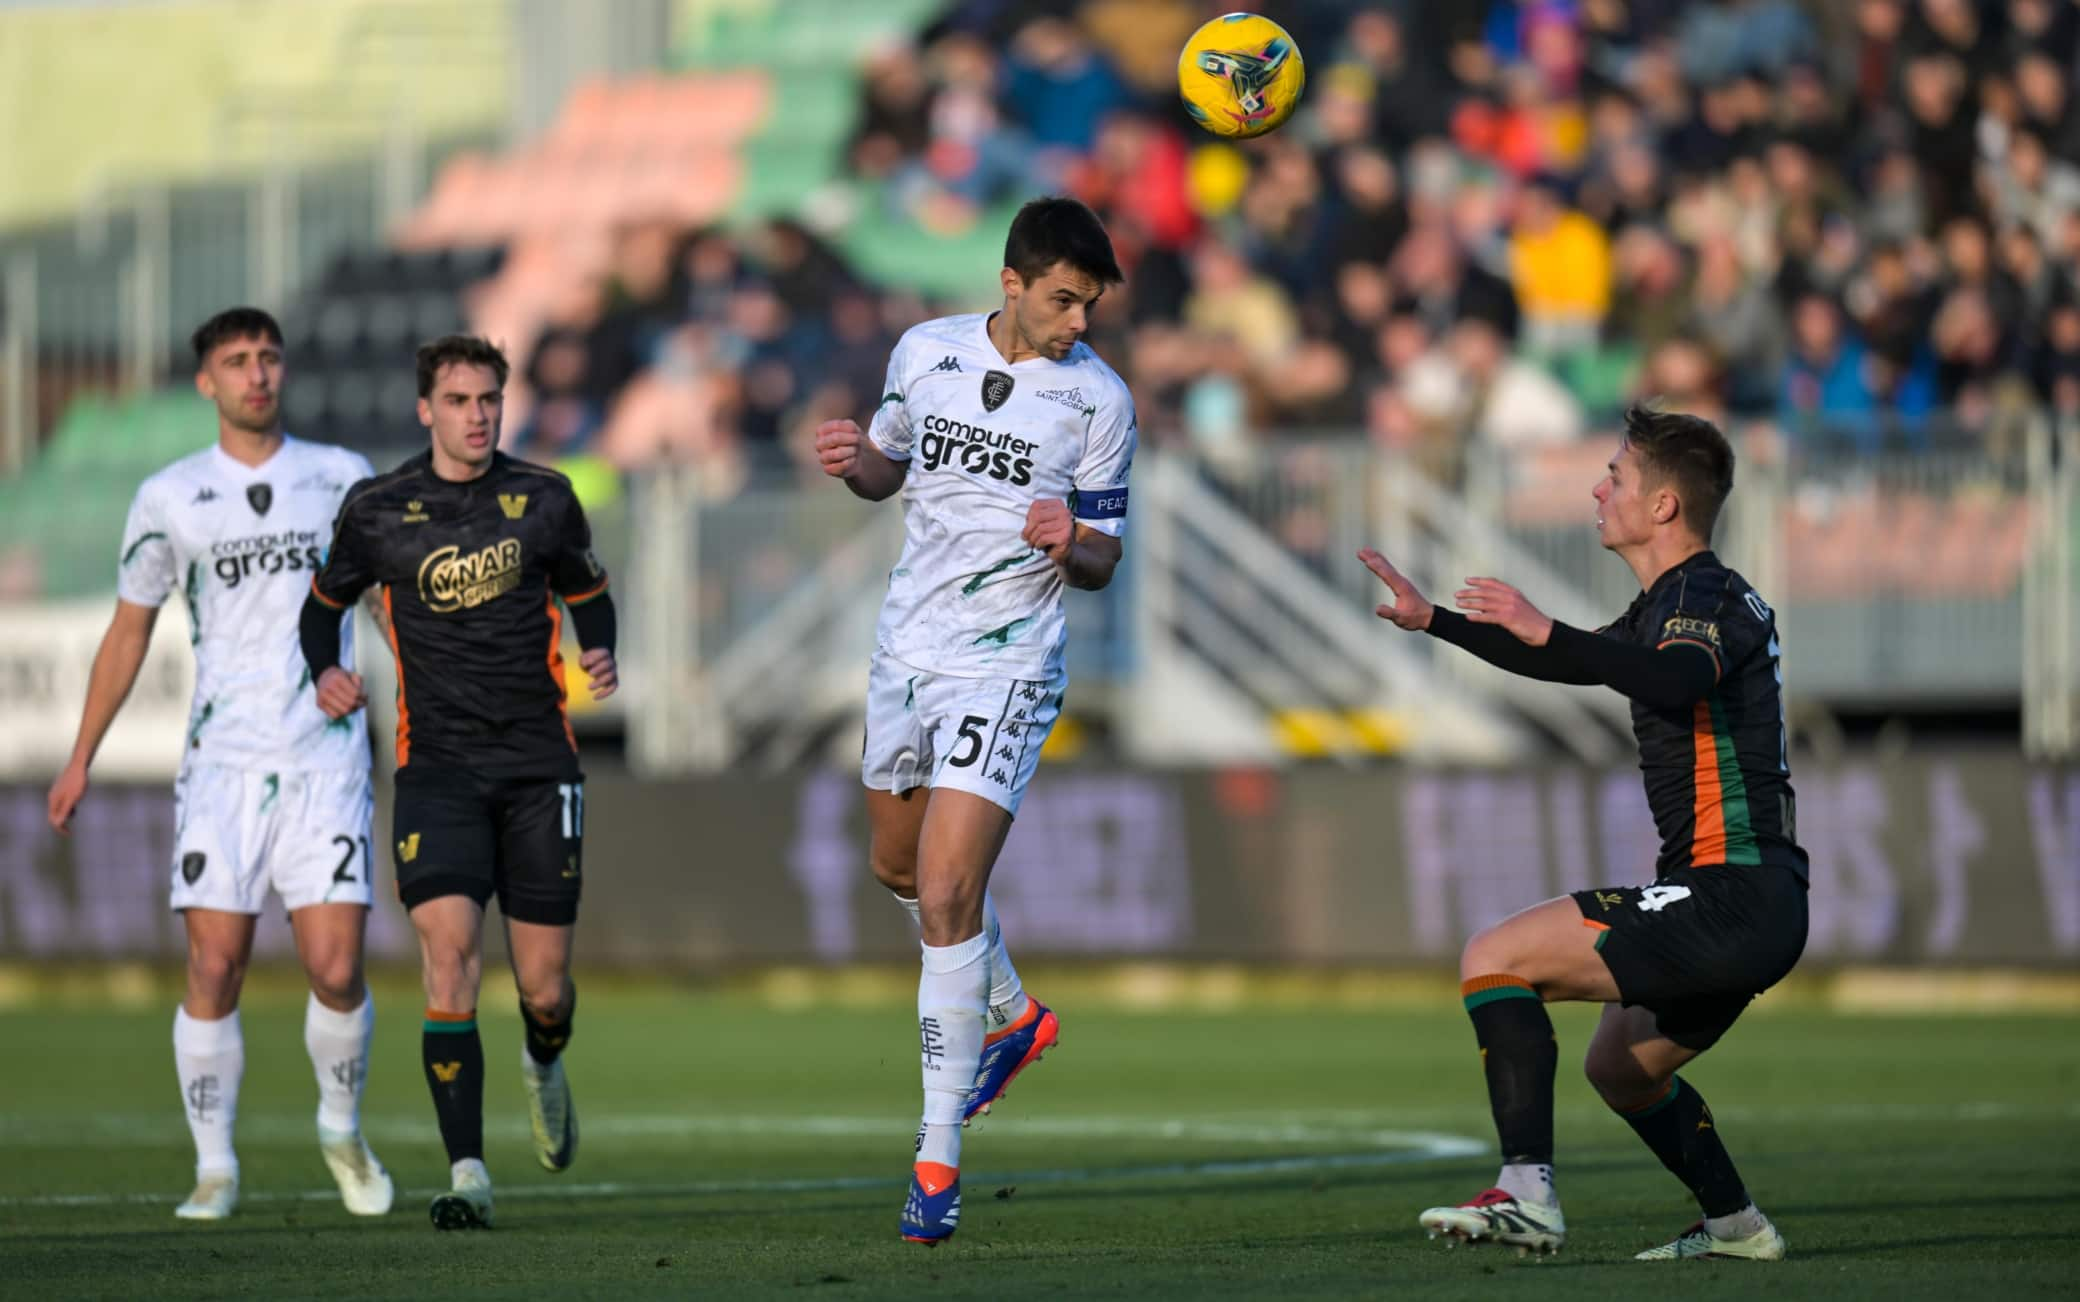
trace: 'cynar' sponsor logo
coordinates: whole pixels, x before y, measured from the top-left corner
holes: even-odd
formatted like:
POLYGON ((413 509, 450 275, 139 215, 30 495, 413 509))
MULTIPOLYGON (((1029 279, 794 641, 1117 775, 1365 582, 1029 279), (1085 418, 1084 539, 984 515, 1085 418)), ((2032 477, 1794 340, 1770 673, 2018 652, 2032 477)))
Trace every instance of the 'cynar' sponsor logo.
POLYGON ((1040 445, 1028 439, 939 416, 929 416, 920 421, 920 433, 913 456, 927 472, 946 466, 974 476, 991 478, 1018 486, 1031 484, 1034 455, 1040 445))

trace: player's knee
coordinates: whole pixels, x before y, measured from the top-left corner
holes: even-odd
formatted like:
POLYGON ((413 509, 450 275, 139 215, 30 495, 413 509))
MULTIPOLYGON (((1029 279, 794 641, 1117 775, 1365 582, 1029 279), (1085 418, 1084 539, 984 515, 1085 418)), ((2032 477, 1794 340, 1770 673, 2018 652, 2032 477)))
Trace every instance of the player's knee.
POLYGON ((1503 928, 1499 925, 1482 929, 1469 939, 1462 951, 1460 968, 1462 981, 1500 973, 1513 973, 1520 964, 1520 957, 1503 928))
POLYGON ((571 985, 561 971, 529 979, 523 977, 519 984, 521 1001, 531 1015, 540 1022, 551 1023, 561 1022, 569 1015, 573 1003, 571 985))
POLYGON ((424 980, 429 997, 434 1000, 435 1006, 446 1009, 459 1009, 473 1006, 479 982, 480 961, 477 955, 466 947, 427 944, 423 948, 424 980))
POLYGON ((343 948, 336 952, 313 956, 307 964, 307 974, 312 992, 327 1007, 343 1011, 359 1007, 364 994, 363 979, 358 956, 350 950, 343 948))
POLYGON ((206 947, 192 947, 188 957, 188 991, 191 999, 216 1010, 218 1016, 226 1015, 236 1007, 245 971, 245 962, 235 954, 206 947))
POLYGON ((1623 1046, 1605 1045, 1593 1039, 1584 1061, 1584 1072, 1591 1085, 1608 1106, 1620 1112, 1632 1111, 1650 1104, 1666 1092, 1666 1080, 1656 1080, 1623 1046))
POLYGON ((914 855, 899 855, 876 844, 870 849, 870 867, 877 881, 885 888, 906 898, 916 898, 916 872, 914 855))

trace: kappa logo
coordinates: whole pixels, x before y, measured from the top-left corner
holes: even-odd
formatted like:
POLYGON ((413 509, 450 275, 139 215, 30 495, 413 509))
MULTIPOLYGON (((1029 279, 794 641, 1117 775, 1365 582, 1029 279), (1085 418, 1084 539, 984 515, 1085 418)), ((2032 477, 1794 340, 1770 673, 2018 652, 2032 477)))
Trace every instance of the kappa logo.
POLYGON ((246 498, 257 514, 266 515, 274 498, 271 486, 265 483, 258 483, 247 486, 246 491, 246 498))
POLYGON ((508 520, 517 520, 521 518, 527 506, 528 498, 527 494, 498 494, 498 500, 501 510, 508 520))
POLYGON ((406 511, 402 518, 402 522, 406 524, 427 522, 430 518, 424 511, 424 503, 416 498, 406 502, 406 511))
POLYGON ((562 871, 562 876, 567 879, 580 877, 580 868, 576 855, 567 856, 566 868, 562 871))
POLYGON ((980 396, 986 411, 994 412, 1004 405, 1013 391, 1015 384, 1013 377, 1001 371, 991 370, 981 379, 980 396))
POLYGON ((947 355, 937 364, 931 368, 931 372, 951 372, 958 373, 963 370, 956 356, 947 355))
POLYGON ((1595 898, 1600 907, 1606 911, 1612 908, 1622 905, 1625 901, 1622 894, 1612 892, 1596 891, 1595 898))
POLYGON ((211 487, 205 486, 200 489, 192 500, 191 505, 199 505, 213 502, 218 499, 218 493, 211 487))
POLYGON ((198 851, 184 854, 180 863, 180 871, 184 881, 190 885, 194 885, 206 868, 206 854, 198 851))
POLYGON ((397 850, 398 858, 401 862, 408 863, 415 861, 419 851, 421 837, 420 833, 414 832, 397 842, 397 850))
POLYGON ((436 1062, 429 1065, 431 1069, 439 1082, 445 1084, 452 1084, 458 1079, 462 1066, 460 1061, 436 1062))

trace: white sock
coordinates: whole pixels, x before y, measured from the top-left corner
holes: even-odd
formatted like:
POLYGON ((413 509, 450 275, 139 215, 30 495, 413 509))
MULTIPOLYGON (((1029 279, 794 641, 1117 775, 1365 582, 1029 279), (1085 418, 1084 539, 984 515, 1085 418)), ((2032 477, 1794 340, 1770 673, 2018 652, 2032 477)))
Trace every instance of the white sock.
POLYGON ((488 1172, 481 1158, 466 1158, 451 1163, 451 1189, 459 1187, 466 1176, 475 1176, 488 1184, 488 1172))
POLYGON ((989 962, 991 983, 988 999, 988 1023, 985 1031, 996 1031, 1013 1024, 1026 1013, 1029 1001, 1023 989, 1022 983, 1002 940, 1000 923, 991 897, 986 891, 984 903, 984 933, 990 940, 989 962))
POLYGON ((1741 1210, 1727 1216, 1705 1218, 1706 1229, 1713 1237, 1723 1240, 1734 1240, 1746 1238, 1761 1232, 1768 1224, 1767 1220, 1754 1204, 1750 1203, 1741 1210))
POLYGON ((197 1180, 213 1175, 237 1175, 239 1166, 233 1143, 233 1131, 244 1062, 242 1032, 237 1011, 219 1020, 209 1021, 192 1018, 182 1006, 176 1012, 173 1037, 175 1057, 184 1110, 197 1152, 197 1180))
POLYGON ((308 997, 304 1036, 319 1088, 318 1126, 331 1132, 358 1132, 359 1107, 367 1070, 368 1051, 375 1020, 372 993, 366 993, 360 1007, 343 1013, 324 1006, 313 993, 308 997))
POLYGON ((953 946, 921 945, 922 967, 918 999, 922 1080, 924 1085, 923 1134, 917 1159, 958 1166, 962 1112, 980 1062, 989 989, 989 940, 985 932, 953 946))
MULTIPOLYGON (((986 1031, 996 1031, 1014 1023, 1025 1014, 1029 1002, 1018 974, 1001 939, 1001 928, 991 895, 986 891, 984 905, 984 934, 989 937, 991 985, 988 997, 988 1020, 986 1031)), ((920 901, 891 892, 893 899, 910 917, 914 925, 921 931, 920 901)))
POLYGON ((1511 1164, 1502 1167, 1495 1186, 1521 1201, 1548 1206, 1558 1206, 1558 1201, 1552 1166, 1548 1164, 1511 1164))

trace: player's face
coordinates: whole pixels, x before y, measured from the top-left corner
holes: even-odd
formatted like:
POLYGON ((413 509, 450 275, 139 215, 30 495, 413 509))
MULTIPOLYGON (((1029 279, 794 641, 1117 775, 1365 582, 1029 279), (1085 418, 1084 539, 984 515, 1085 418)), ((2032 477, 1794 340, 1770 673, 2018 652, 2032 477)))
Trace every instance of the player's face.
POLYGON ((197 390, 216 405, 222 421, 234 427, 254 433, 271 434, 278 426, 284 365, 282 349, 278 343, 261 336, 247 336, 219 343, 207 356, 196 377, 197 390))
POLYGON ((1646 543, 1652 534, 1653 510, 1660 490, 1648 491, 1643 484, 1637 456, 1630 444, 1623 444, 1607 466, 1607 473, 1592 492, 1598 507, 1596 520, 1600 543, 1607 549, 1617 550, 1646 543))
POLYGON ((1097 279, 1059 260, 1028 284, 1008 268, 1003 278, 1007 298, 1020 336, 1037 354, 1056 361, 1063 361, 1089 327, 1089 313, 1103 293, 1104 287, 1097 279))
POLYGON ((418 401, 419 420, 431 431, 434 446, 447 461, 473 468, 486 464, 497 448, 502 414, 502 393, 496 374, 488 367, 465 363, 449 363, 438 371, 430 395, 418 401))

